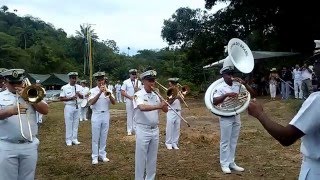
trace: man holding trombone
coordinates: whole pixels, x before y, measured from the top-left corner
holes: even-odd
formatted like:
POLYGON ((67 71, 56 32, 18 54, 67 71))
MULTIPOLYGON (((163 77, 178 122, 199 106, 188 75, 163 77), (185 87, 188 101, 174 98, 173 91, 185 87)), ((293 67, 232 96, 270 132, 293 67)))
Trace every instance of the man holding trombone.
POLYGON ((29 92, 24 91, 36 91, 36 89, 32 89, 27 90, 23 83, 25 78, 23 69, 11 69, 0 73, 5 78, 6 90, 0 93, 0 171, 0 178, 3 179, 14 180, 18 179, 33 180, 35 176, 36 165, 38 156, 38 149, 39 141, 37 138, 38 129, 36 117, 36 112, 43 114, 48 114, 48 105, 41 99, 44 97, 38 97, 36 102, 28 102, 28 96, 26 99, 20 95, 27 93, 29 96, 29 92))
MULTIPOLYGON (((171 96, 176 96, 174 97, 170 97, 168 98, 168 102, 171 106, 168 111, 167 115, 166 132, 166 138, 165 142, 166 148, 170 150, 173 149, 179 149, 178 144, 178 142, 180 134, 180 129, 181 119, 174 111, 173 113, 174 110, 181 115, 181 106, 180 99, 185 97, 182 97, 181 93, 174 95, 172 93, 171 96)), ((169 89, 175 89, 178 93, 179 90, 177 86, 177 84, 179 80, 179 78, 170 78, 168 79, 169 83, 169 89)), ((171 91, 174 92, 173 90, 171 91)))
POLYGON ((159 140, 159 130, 158 126, 159 120, 159 113, 161 109, 164 112, 168 112, 168 107, 165 101, 161 101, 159 96, 154 92, 156 73, 156 71, 152 70, 148 70, 140 75, 144 85, 142 89, 134 94, 133 107, 134 105, 134 119, 136 123, 136 138, 135 161, 135 180, 150 179, 155 179, 156 171, 157 154, 158 150, 159 140), (145 172, 146 170, 146 176, 144 179, 145 172))

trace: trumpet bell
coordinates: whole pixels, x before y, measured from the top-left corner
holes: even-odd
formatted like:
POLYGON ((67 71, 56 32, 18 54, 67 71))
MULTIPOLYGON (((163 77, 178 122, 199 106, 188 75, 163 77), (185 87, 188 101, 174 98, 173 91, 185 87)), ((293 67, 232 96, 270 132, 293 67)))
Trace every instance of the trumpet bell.
POLYGON ((185 85, 181 87, 181 91, 183 95, 185 95, 189 93, 190 91, 190 87, 186 85, 185 85))
POLYGON ((32 103, 37 103, 41 101, 44 97, 45 96, 45 92, 41 86, 35 85, 29 85, 31 86, 26 86, 24 90, 21 95, 22 98, 26 101, 32 103))

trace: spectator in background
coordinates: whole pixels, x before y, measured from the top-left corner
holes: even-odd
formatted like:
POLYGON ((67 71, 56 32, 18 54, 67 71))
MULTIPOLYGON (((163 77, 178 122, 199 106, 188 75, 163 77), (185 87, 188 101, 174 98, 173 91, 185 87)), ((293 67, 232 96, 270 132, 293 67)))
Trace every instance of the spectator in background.
POLYGON ((294 82, 294 91, 295 99, 302 99, 302 91, 301 87, 302 83, 302 74, 300 70, 300 67, 297 63, 294 70, 293 68, 292 74, 294 82))
POLYGON ((280 76, 281 84, 281 91, 282 99, 288 99, 289 97, 290 91, 290 87, 292 76, 292 75, 291 71, 286 68, 288 67, 283 67, 282 71, 281 72, 281 78, 280 76))
POLYGON ((306 63, 301 67, 302 79, 302 89, 303 99, 307 99, 312 92, 313 87, 312 86, 312 70, 308 67, 306 63))
POLYGON ((270 92, 271 100, 275 100, 276 94, 276 89, 279 77, 278 72, 277 74, 276 68, 272 68, 270 71, 269 80, 269 84, 270 92))

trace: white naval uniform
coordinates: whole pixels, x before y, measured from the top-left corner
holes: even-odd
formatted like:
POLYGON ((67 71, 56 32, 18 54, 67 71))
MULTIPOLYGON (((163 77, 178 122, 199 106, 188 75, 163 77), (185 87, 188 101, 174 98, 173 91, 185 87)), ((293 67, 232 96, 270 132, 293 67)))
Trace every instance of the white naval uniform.
MULTIPOLYGON (((80 122, 81 120, 85 120, 87 119, 86 114, 87 116, 88 107, 80 107, 80 122)), ((81 101, 79 102, 81 105, 81 102, 84 101, 82 100, 87 98, 85 96, 89 93, 90 89, 87 87, 82 87, 82 89, 80 93, 83 97, 84 98, 79 100, 81 101)))
POLYGON ((299 111, 289 124, 293 125, 300 130, 305 134, 301 139, 301 153, 303 154, 303 158, 299 178, 299 180, 320 180, 320 121, 319 117, 320 113, 319 109, 320 105, 320 92, 314 92, 306 99, 302 105, 299 111))
MULTIPOLYGON (((78 131, 80 111, 79 110, 80 106, 79 102, 80 98, 77 99, 77 105, 75 100, 68 101, 64 101, 65 106, 64 109, 64 115, 66 130, 66 143, 68 144, 73 142, 71 141, 78 141, 78 131)), ((75 86, 71 86, 70 83, 69 83, 61 87, 60 97, 65 97, 70 98, 75 96, 76 92, 77 90, 77 92, 81 92, 82 88, 83 87, 77 84, 76 85, 76 91, 75 90, 75 86)))
MULTIPOLYGON (((28 125, 26 119, 28 118, 30 123, 32 134, 33 140, 34 141, 30 142, 24 139, 21 134, 18 115, 14 115, 9 117, 5 119, 0 119, 0 180, 33 180, 35 176, 35 173, 38 155, 38 149, 39 141, 36 136, 38 132, 38 128, 36 119, 35 110, 30 104, 27 103, 28 109, 26 114, 21 114, 21 119, 23 130, 24 135, 29 139, 30 137, 28 125)), ((0 109, 2 110, 10 106, 16 106, 16 95, 7 90, 0 93, 0 109)), ((19 99, 20 104, 25 104, 25 102, 20 96, 19 99)))
POLYGON ((146 170, 146 175, 145 179, 148 180, 155 179, 156 171, 156 166, 158 149, 159 139, 159 130, 158 126, 159 120, 159 110, 145 111, 141 111, 137 106, 142 104, 151 105, 156 105, 160 104, 160 100, 158 96, 154 92, 148 93, 143 89, 135 93, 135 98, 133 102, 134 108, 134 119, 136 123, 136 138, 135 161, 135 180, 143 180, 146 170))
MULTIPOLYGON (((180 134, 180 130, 181 118, 169 107, 168 111, 166 114, 167 118, 166 129, 166 140, 165 144, 178 145, 179 138, 180 134)), ((177 113, 181 115, 181 104, 179 99, 175 99, 171 106, 177 113)))
POLYGON ((116 100, 119 104, 121 102, 122 103, 121 88, 121 86, 118 82, 115 86, 116 94, 116 100))
MULTIPOLYGON (((132 100, 125 98, 126 103, 127 121, 127 130, 128 134, 130 131, 131 133, 134 132, 133 112, 134 107, 133 106, 132 100)), ((121 90, 125 91, 129 96, 133 96, 135 92, 134 93, 134 88, 136 84, 137 83, 138 83, 138 87, 141 88, 141 81, 136 79, 133 81, 132 82, 130 78, 124 81, 122 87, 121 85, 121 90)))
POLYGON ((298 98, 302 99, 303 95, 302 97, 302 72, 298 69, 299 70, 295 69, 292 71, 294 82, 294 92, 296 100, 298 98))
MULTIPOLYGON (((92 160, 98 160, 99 156, 102 159, 106 158, 106 145, 109 127, 110 114, 109 109, 110 101, 109 97, 106 97, 104 93, 102 93, 99 98, 96 102, 95 104, 91 105, 92 111, 91 123, 92 127, 92 160)), ((89 100, 93 99, 100 91, 99 87, 97 85, 96 87, 90 90, 90 95, 89 100)))
MULTIPOLYGON (((235 159, 235 153, 241 125, 240 116, 238 113, 238 115, 226 117, 227 116, 220 116, 220 148, 220 163, 222 167, 228 167, 229 169, 230 164, 233 164, 235 159)), ((217 90, 214 95, 214 97, 219 97, 227 93, 234 92, 239 94, 239 90, 240 84, 236 82, 233 82, 232 86, 230 86, 224 82, 223 83, 223 84, 217 88, 217 90)))

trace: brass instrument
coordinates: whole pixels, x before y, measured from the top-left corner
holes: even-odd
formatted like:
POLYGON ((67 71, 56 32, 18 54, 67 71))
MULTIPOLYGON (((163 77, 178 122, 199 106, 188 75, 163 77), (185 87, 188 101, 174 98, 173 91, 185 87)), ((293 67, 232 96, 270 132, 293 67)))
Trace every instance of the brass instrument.
POLYGON ((134 92, 136 92, 140 90, 138 86, 138 81, 139 81, 137 77, 135 80, 134 88, 134 92))
POLYGON ((170 107, 173 112, 177 115, 186 123, 189 128, 190 126, 190 125, 178 112, 174 110, 170 104, 164 99, 156 89, 157 88, 151 87, 153 92, 163 101, 170 107))
POLYGON ((189 91, 190 93, 190 88, 187 86, 181 86, 178 82, 177 86, 184 87, 180 89, 182 90, 173 87, 169 88, 167 88, 161 84, 159 82, 155 81, 157 85, 158 84, 165 92, 166 90, 166 92, 168 99, 178 98, 177 97, 179 96, 180 98, 188 109, 190 110, 189 106, 188 105, 185 101, 184 99, 184 95, 186 95, 189 91))
POLYGON ((28 116, 29 118, 28 112, 26 112, 27 114, 27 122, 29 134, 29 135, 31 137, 27 138, 23 131, 23 128, 21 115, 21 111, 19 103, 19 97, 21 97, 25 102, 33 104, 40 102, 44 97, 45 95, 45 90, 41 86, 33 84, 32 86, 28 78, 25 78, 23 81, 23 86, 24 88, 20 96, 16 96, 16 100, 18 115, 20 130, 20 132, 23 138, 31 142, 33 141, 33 140, 30 122, 28 116))
POLYGON ((37 103, 41 101, 45 96, 45 91, 41 86, 33 84, 31 84, 28 78, 25 78, 23 81, 23 85, 24 89, 21 94, 21 96, 26 102, 33 103, 37 103))

